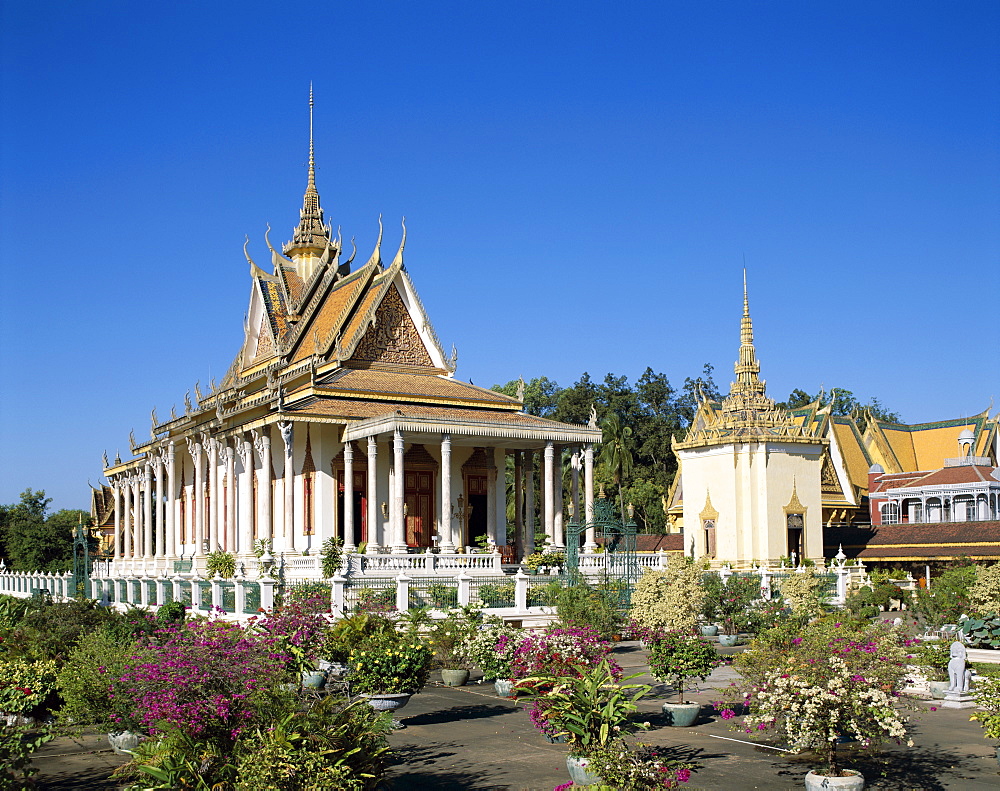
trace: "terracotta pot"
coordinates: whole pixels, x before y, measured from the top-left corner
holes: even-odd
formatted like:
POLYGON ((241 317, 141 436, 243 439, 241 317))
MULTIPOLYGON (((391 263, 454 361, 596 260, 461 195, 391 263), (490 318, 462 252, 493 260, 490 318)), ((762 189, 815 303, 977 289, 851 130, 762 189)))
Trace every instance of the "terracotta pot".
POLYGON ((862 791, 866 783, 861 773, 853 770, 845 770, 849 775, 841 777, 834 777, 817 774, 811 771, 805 776, 805 788, 809 791, 829 791, 829 789, 838 789, 842 791, 862 791))

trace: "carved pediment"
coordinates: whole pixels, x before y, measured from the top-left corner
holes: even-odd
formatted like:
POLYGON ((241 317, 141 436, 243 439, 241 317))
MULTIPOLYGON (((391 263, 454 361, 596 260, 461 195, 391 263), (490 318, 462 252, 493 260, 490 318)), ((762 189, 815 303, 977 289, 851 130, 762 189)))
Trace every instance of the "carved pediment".
POLYGON ((435 366, 396 288, 391 286, 387 291, 375 314, 374 321, 365 333, 355 350, 351 359, 358 362, 433 367, 435 366))

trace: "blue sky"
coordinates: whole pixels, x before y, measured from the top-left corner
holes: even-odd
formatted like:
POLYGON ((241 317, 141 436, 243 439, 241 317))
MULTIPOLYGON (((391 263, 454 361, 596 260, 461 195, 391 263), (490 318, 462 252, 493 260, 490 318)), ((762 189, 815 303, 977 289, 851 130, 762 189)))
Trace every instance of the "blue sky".
POLYGON ((742 264, 746 259, 759 359, 772 396, 781 399, 793 388, 848 387, 864 400, 875 395, 911 423, 978 413, 1000 396, 1000 346, 996 339, 1000 270, 1000 5, 994 2, 434 3, 40 2, 0 5, 0 261, 6 279, 0 321, 0 503, 14 502, 25 487, 46 489, 57 507, 89 507, 87 481, 100 481, 102 451, 127 453, 129 428, 145 437, 152 406, 163 416, 198 381, 222 376, 239 347, 250 284, 241 248, 246 233, 259 263, 267 262, 262 232, 270 221, 275 244, 289 239, 305 185, 308 83, 315 82, 318 185, 327 217, 369 254, 383 213, 388 250, 398 244, 400 216, 408 218, 407 266, 444 344, 459 347, 459 377, 482 385, 543 375, 569 386, 583 371, 639 376, 648 364, 678 384, 711 362, 725 391, 738 347, 742 264))

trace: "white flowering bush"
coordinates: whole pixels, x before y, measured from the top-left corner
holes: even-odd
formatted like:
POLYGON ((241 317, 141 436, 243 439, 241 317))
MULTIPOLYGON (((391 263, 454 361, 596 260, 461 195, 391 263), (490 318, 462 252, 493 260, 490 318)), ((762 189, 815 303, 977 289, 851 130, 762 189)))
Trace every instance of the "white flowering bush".
POLYGON ((913 746, 907 738, 907 718, 902 711, 900 691, 906 680, 907 643, 896 630, 821 621, 804 628, 776 630, 762 638, 734 663, 744 677, 742 685, 730 688, 727 706, 720 705, 723 719, 733 719, 740 704, 749 710, 739 727, 748 733, 775 732, 796 752, 814 750, 823 757, 828 776, 840 776, 836 748, 839 737, 852 736, 866 749, 890 739, 913 746))
POLYGON ((511 678, 511 664, 524 633, 522 629, 507 624, 498 618, 498 622, 485 622, 475 629, 464 639, 461 649, 468 661, 482 671, 484 680, 498 679, 506 680, 511 678))

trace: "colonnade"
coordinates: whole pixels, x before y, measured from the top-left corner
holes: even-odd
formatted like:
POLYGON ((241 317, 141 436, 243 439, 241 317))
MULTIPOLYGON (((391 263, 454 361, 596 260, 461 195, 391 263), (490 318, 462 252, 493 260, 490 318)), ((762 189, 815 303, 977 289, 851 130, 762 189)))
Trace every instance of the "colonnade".
MULTIPOLYGON (((219 548, 245 557, 253 552, 255 541, 283 539, 275 549, 288 553, 315 548, 333 534, 342 537, 345 551, 356 551, 355 464, 366 465, 366 518, 368 552, 407 553, 405 463, 408 436, 397 428, 390 435, 359 437, 359 453, 351 441, 326 446, 310 469, 294 469, 294 423, 277 422, 283 452, 272 455, 272 438, 265 428, 219 438, 205 432, 185 438, 186 447, 171 439, 148 451, 144 458, 108 475, 114 496, 114 560, 151 561, 158 567, 171 558, 202 557, 219 548), (338 517, 335 474, 330 448, 341 454, 344 475, 342 493, 345 506, 338 517), (379 444, 390 454, 379 471, 379 444)), ((523 556, 533 552, 536 528, 543 532, 552 548, 565 547, 563 473, 562 454, 570 454, 570 518, 592 521, 594 496, 593 444, 559 445, 549 440, 539 449, 505 449, 514 458, 515 540, 523 556), (535 474, 540 476, 536 509, 535 474)), ((441 552, 453 552, 464 544, 466 523, 461 504, 462 484, 452 434, 441 432, 433 527, 441 552)), ((488 501, 485 532, 496 544, 507 544, 506 501, 504 471, 495 469, 492 460, 486 468, 488 501)), ((585 551, 597 548, 593 527, 586 534, 585 551)), ((464 436, 463 450, 468 450, 470 438, 464 436)))

